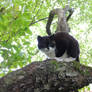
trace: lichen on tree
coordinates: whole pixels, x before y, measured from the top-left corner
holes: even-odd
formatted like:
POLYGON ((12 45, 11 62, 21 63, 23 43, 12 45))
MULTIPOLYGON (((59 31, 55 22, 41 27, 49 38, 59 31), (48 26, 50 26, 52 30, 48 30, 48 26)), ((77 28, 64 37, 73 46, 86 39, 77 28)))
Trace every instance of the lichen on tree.
POLYGON ((79 63, 74 61, 72 62, 59 62, 55 60, 46 60, 42 62, 39 62, 37 61, 30 64, 21 69, 18 70, 10 73, 0 79, 0 92, 67 92, 72 91, 77 92, 78 89, 83 88, 83 87, 88 85, 88 84, 92 83, 92 68, 90 67, 85 66, 79 63))

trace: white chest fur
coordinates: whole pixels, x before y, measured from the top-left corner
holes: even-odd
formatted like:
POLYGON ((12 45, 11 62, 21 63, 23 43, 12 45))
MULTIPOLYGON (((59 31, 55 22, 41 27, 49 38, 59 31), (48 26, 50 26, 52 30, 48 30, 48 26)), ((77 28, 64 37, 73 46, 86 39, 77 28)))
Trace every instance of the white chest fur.
POLYGON ((43 52, 44 52, 49 59, 56 59, 58 61, 64 61, 69 62, 75 60, 75 58, 69 57, 68 58, 67 51, 65 51, 65 53, 60 57, 56 57, 55 54, 55 46, 54 48, 50 47, 49 48, 48 50, 47 48, 40 50, 43 52))
MULTIPOLYGON (((55 46, 54 48, 50 47, 49 48, 48 50, 47 48, 40 50, 45 53, 48 58, 54 59, 56 57, 55 52, 55 46)), ((61 57, 58 58, 67 58, 68 56, 66 51, 61 57)))
POLYGON ((45 53, 48 58, 53 59, 55 58, 55 48, 49 47, 49 49, 46 48, 41 50, 41 51, 45 53))

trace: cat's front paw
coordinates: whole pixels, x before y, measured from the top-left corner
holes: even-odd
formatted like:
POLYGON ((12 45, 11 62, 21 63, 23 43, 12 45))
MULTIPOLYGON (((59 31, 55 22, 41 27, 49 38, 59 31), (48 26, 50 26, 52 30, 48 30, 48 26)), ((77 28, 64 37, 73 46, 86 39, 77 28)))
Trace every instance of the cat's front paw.
POLYGON ((55 57, 56 60, 59 61, 65 61, 63 59, 55 57))
POLYGON ((70 62, 75 60, 75 58, 70 57, 68 58, 64 58, 65 63, 66 62, 70 62))

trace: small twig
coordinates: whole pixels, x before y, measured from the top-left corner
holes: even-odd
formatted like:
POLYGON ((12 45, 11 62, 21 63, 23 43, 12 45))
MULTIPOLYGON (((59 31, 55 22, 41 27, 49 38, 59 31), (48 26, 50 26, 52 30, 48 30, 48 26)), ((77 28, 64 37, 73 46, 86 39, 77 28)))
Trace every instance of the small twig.
POLYGON ((48 19, 48 17, 44 17, 46 18, 43 18, 31 23, 28 25, 30 26, 34 24, 43 20, 48 19))
MULTIPOLYGON (((35 18, 38 14, 40 10, 43 3, 43 1, 42 1, 37 12, 33 18, 31 23, 34 23, 32 22, 36 19, 35 18)), ((36 7, 35 8, 36 10, 36 7)))

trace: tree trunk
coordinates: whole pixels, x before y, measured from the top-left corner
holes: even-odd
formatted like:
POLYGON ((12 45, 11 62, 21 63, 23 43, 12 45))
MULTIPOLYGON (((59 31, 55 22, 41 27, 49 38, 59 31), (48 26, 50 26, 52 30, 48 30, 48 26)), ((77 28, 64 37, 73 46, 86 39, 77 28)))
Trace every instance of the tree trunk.
POLYGON ((68 22, 68 21, 73 13, 73 9, 71 8, 68 7, 70 6, 66 6, 66 7, 62 9, 63 8, 57 8, 50 11, 48 19, 46 26, 46 31, 48 35, 51 35, 52 34, 50 28, 52 22, 55 15, 59 16, 58 17, 58 20, 56 32, 70 32, 70 28, 67 22, 68 22), (66 14, 68 11, 69 13, 69 14, 67 17, 66 14))
POLYGON ((72 62, 59 62, 55 60, 46 60, 42 62, 34 62, 28 65, 23 68, 16 71, 10 73, 0 79, 0 92, 67 92, 72 91, 77 92, 77 90, 86 86, 90 83, 92 83, 92 68, 90 67, 85 66, 79 63, 74 61, 72 62))

